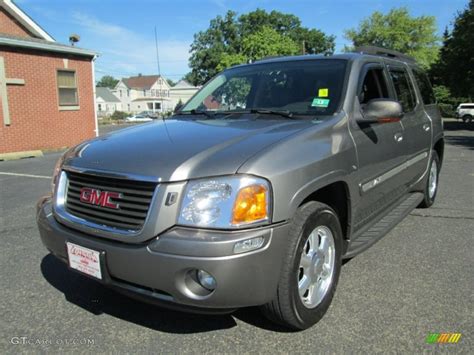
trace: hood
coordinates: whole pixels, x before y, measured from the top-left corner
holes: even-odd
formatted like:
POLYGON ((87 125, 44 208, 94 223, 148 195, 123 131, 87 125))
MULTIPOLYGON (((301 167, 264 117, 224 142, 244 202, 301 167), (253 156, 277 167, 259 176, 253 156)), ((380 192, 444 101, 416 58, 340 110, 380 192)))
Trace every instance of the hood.
POLYGON ((130 174, 148 177, 162 182, 177 181, 219 175, 234 174, 244 162, 261 150, 303 129, 312 125, 311 120, 292 120, 263 118, 259 119, 250 116, 231 120, 218 119, 200 120, 180 120, 172 119, 144 124, 112 133, 81 144, 72 150, 65 161, 65 165, 88 170, 98 170, 118 174, 130 174))

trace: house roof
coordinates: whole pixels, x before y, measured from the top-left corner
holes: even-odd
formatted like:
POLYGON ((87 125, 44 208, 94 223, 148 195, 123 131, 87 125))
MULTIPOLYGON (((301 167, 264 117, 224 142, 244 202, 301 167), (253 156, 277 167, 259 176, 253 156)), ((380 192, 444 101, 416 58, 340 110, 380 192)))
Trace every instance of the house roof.
POLYGON ((101 97, 105 102, 120 102, 119 98, 116 97, 109 88, 105 87, 96 87, 96 96, 97 98, 101 97))
POLYGON ((12 16, 33 35, 38 38, 51 42, 55 42, 54 38, 49 34, 20 8, 11 0, 0 0, 0 6, 8 12, 12 16))
POLYGON ((189 81, 183 80, 179 80, 174 86, 174 88, 197 88, 188 82, 189 81))
POLYGON ((126 78, 122 78, 122 82, 129 88, 134 89, 140 89, 145 90, 150 89, 153 85, 160 77, 159 75, 140 75, 142 76, 137 76, 126 78))
POLYGON ((55 52, 63 53, 67 53, 91 57, 97 56, 97 53, 93 51, 77 47, 59 43, 37 38, 26 38, 2 33, 0 36, 0 45, 32 49, 55 52))

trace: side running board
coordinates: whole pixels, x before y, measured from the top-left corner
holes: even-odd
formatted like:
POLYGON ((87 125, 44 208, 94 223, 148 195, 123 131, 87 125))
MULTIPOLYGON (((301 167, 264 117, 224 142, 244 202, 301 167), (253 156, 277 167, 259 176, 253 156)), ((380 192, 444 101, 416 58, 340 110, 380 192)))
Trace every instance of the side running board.
POLYGON ((352 257, 373 245, 375 243, 385 235, 410 213, 414 209, 420 204, 424 197, 422 193, 410 193, 395 204, 391 211, 367 229, 357 233, 351 241, 347 251, 343 258, 348 258, 352 257))

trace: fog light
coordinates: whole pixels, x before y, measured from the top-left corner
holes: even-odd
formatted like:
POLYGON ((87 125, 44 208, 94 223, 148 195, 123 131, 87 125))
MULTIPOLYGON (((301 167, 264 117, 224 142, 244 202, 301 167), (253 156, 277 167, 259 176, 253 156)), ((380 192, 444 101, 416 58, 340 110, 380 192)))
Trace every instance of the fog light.
POLYGON ((264 237, 257 237, 255 238, 249 239, 237 242, 234 246, 234 252, 235 254, 240 253, 242 253, 257 249, 261 247, 263 245, 264 241, 264 237))
POLYGON ((201 285, 202 286, 207 289, 207 290, 212 291, 216 288, 216 281, 214 277, 205 271, 203 270, 198 270, 197 275, 198 280, 201 285))

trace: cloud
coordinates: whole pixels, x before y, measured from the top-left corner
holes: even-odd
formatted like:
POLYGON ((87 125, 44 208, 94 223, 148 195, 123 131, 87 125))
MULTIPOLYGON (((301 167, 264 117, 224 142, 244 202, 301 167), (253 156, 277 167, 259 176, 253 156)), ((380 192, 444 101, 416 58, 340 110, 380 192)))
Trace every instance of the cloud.
MULTIPOLYGON (((142 33, 137 33, 119 25, 105 22, 84 12, 72 12, 72 23, 77 26, 82 38, 80 45, 98 51, 100 55, 96 63, 97 77, 108 74, 118 77, 134 75, 139 73, 148 74, 157 74, 156 50, 154 36, 154 28, 150 27, 142 33)), ((190 42, 170 38, 162 39, 166 33, 161 33, 158 28, 158 41, 161 69, 162 74, 173 79, 178 79, 185 73, 189 71, 187 64, 189 53, 190 42)))

